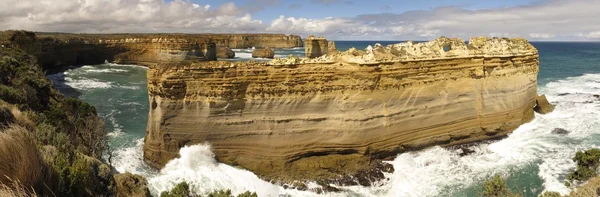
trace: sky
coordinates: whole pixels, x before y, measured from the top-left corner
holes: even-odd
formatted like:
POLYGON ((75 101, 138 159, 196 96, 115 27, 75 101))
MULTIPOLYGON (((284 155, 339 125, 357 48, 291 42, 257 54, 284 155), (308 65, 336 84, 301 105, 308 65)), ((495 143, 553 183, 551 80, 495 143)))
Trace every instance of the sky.
POLYGON ((532 40, 565 41, 600 41, 600 0, 0 0, 0 30, 15 29, 50 32, 95 33, 276 33, 323 36, 331 40, 428 40, 443 36, 467 39, 476 36, 505 37, 522 37, 532 40))

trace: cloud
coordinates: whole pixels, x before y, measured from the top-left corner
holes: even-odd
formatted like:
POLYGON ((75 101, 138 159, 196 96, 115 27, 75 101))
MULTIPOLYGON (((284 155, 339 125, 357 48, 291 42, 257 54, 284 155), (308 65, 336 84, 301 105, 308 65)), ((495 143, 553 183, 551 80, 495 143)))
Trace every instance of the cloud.
MULTIPOLYGON (((496 8, 473 10, 458 6, 448 7, 440 7, 429 10, 416 10, 399 13, 384 13, 368 14, 346 17, 312 18, 309 13, 303 17, 287 17, 282 15, 273 19, 258 20, 252 17, 254 13, 279 4, 279 0, 253 0, 246 4, 238 5, 231 2, 218 5, 204 5, 185 0, 138 0, 116 1, 94 0, 4 0, 4 6, 0 7, 0 29, 23 29, 40 31, 103 33, 128 32, 134 33, 145 32, 220 33, 275 33, 298 34, 305 36, 312 34, 325 36, 334 39, 360 39, 371 40, 382 39, 405 40, 426 40, 441 36, 469 38, 475 36, 516 36, 536 40, 600 40, 600 17, 597 17, 597 11, 600 6, 600 0, 546 0, 523 6, 496 8)), ((315 3, 328 4, 343 2, 338 0, 311 0, 315 3)), ((304 9, 292 4, 289 9, 304 9)), ((283 9, 273 9, 268 12, 279 11, 283 9)))

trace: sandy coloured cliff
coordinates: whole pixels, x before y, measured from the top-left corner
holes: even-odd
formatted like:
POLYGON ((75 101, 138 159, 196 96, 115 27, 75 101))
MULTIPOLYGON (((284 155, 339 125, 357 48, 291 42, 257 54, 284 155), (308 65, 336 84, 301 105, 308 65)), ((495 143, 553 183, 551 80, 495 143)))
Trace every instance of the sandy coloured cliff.
POLYGON ((151 165, 160 167, 177 156, 180 147, 208 142, 219 161, 251 170, 263 178, 288 182, 295 180, 312 180, 321 181, 368 170, 379 160, 406 150, 417 149, 437 144, 454 145, 504 136, 522 124, 533 119, 537 93, 537 77, 539 61, 537 50, 524 39, 492 38, 479 37, 471 39, 467 45, 462 39, 441 38, 425 43, 406 42, 387 46, 378 45, 362 50, 351 49, 337 54, 310 59, 293 57, 265 62, 184 62, 150 66, 148 73, 148 88, 150 99, 150 110, 143 157, 151 165))

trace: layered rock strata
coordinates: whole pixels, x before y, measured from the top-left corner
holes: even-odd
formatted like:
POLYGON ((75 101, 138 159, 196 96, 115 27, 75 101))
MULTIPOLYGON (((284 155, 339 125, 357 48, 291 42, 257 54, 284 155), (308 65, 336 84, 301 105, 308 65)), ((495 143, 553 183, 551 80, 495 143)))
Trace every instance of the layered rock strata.
POLYGON ((21 31, 5 31, 0 33, 0 44, 8 46, 16 46, 37 57, 38 61, 45 69, 84 64, 98 64, 106 61, 118 63, 149 65, 164 62, 187 60, 216 60, 217 56, 215 46, 234 48, 267 47, 280 48, 302 47, 302 41, 300 37, 275 34, 147 34, 73 34, 51 33, 36 33, 21 31))
POLYGON ((217 159, 221 162, 246 168, 267 179, 288 182, 295 180, 329 180, 370 170, 379 160, 406 150, 417 149, 437 144, 454 145, 504 136, 533 117, 537 94, 538 51, 523 38, 472 38, 467 45, 462 39, 442 38, 423 43, 408 42, 385 46, 378 45, 362 50, 353 49, 341 53, 312 59, 292 57, 264 62, 221 62, 175 63, 151 66, 148 72, 148 87, 150 106, 147 134, 144 147, 144 158, 151 166, 160 167, 177 156, 179 149, 184 146, 207 142, 211 144, 217 159))

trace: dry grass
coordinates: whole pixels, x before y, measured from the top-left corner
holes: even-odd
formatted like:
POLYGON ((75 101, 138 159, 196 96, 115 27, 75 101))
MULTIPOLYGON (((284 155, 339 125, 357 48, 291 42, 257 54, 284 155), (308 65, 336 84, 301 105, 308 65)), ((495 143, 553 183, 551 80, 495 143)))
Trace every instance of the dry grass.
POLYGON ((0 132, 0 162, 0 183, 7 185, 13 185, 16 181, 25 188, 32 188, 38 191, 44 191, 47 187, 46 182, 51 182, 51 170, 44 161, 39 152, 33 139, 25 128, 14 125, 0 132))
POLYGON ((596 192, 597 192, 597 188, 600 187, 600 175, 589 180, 584 184, 578 187, 567 196, 570 197, 593 197, 598 196, 596 192))
POLYGON ((24 112, 22 112, 14 105, 10 107, 10 110, 13 115, 15 118, 15 123, 20 126, 23 127, 24 127, 28 130, 32 130, 35 128, 35 124, 31 119, 32 112, 28 111, 24 112))
POLYGON ((5 197, 38 197, 38 195, 34 192, 29 192, 24 186, 17 182, 13 182, 12 185, 10 185, 0 184, 0 196, 5 197))

